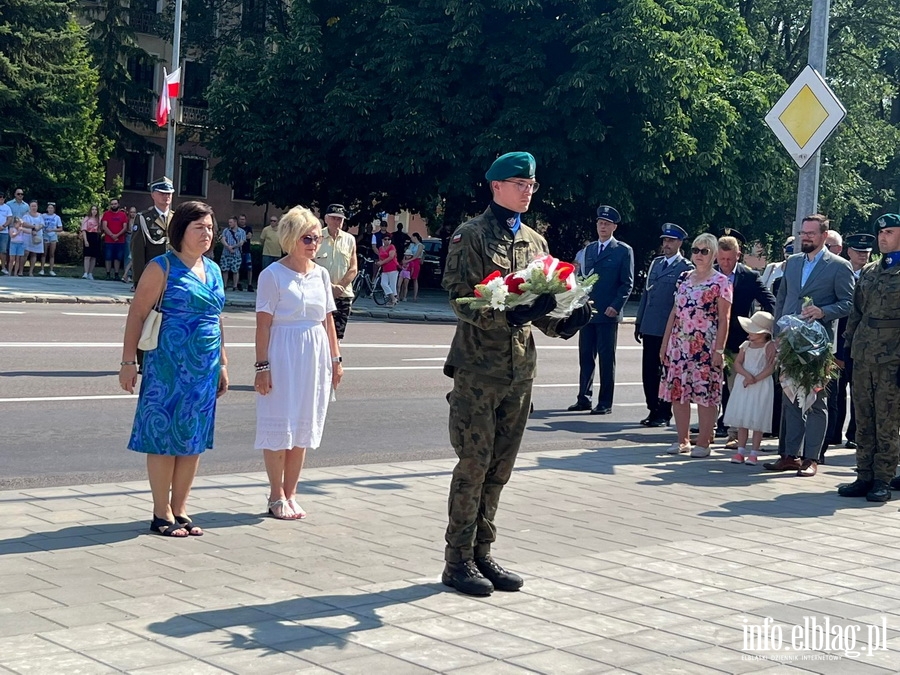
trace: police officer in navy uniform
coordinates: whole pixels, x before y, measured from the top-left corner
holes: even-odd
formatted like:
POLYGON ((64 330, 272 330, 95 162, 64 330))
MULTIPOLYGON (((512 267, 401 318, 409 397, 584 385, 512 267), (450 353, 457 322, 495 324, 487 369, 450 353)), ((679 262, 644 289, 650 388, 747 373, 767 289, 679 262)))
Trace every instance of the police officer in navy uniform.
POLYGON ((615 239, 613 235, 621 219, 620 215, 614 207, 604 205, 597 208, 597 223, 598 241, 590 244, 585 248, 583 275, 597 274, 599 278, 589 294, 597 313, 579 333, 579 390, 576 403, 568 407, 568 411, 582 411, 591 410, 591 414, 608 414, 612 412, 615 378, 617 333, 624 306, 633 289, 634 279, 634 254, 630 246, 615 239), (600 375, 600 387, 597 405, 591 409, 595 361, 599 361, 600 375))
POLYGON ((680 248, 688 234, 683 228, 673 223, 665 223, 662 227, 660 255, 652 261, 647 274, 645 288, 642 294, 636 319, 634 335, 637 342, 643 343, 642 362, 642 381, 645 398, 649 413, 640 423, 649 427, 662 427, 668 424, 672 415, 671 404, 658 398, 661 373, 659 354, 667 321, 674 303, 676 283, 681 273, 693 269, 692 263, 681 255, 680 248))

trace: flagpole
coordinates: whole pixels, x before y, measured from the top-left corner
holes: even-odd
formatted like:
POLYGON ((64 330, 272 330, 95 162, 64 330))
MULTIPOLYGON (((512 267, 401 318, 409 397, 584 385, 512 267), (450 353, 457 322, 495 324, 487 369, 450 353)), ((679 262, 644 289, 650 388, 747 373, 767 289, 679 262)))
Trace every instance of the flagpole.
MULTIPOLYGON (((167 129, 167 137, 165 167, 165 175, 175 182, 175 150, 177 98, 170 101, 171 109, 169 115, 169 123, 167 129)), ((173 72, 178 69, 180 62, 180 49, 183 0, 176 0, 175 7, 174 26, 171 65, 173 72)))

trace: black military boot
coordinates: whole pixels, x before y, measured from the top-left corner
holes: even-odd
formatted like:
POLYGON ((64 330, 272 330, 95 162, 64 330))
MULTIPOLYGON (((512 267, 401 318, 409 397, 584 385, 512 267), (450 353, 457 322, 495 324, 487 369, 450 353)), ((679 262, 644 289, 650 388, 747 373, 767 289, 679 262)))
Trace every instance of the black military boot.
POLYGON ((900 490, 900 476, 897 476, 891 480, 889 484, 891 489, 893 489, 900 490))
POLYGON ((838 488, 838 494, 843 497, 865 497, 873 487, 873 481, 866 481, 859 478, 852 483, 844 485, 838 488))
POLYGON ((472 560, 467 560, 456 563, 446 562, 442 577, 442 584, 451 587, 464 594, 476 596, 488 596, 493 592, 494 586, 480 571, 472 560))
POLYGON ((492 584, 495 589, 503 591, 517 591, 523 586, 524 582, 522 578, 516 574, 506 570, 497 563, 489 554, 485 556, 475 558, 475 564, 477 568, 492 584))
POLYGON ((891 492, 890 485, 884 481, 876 479, 873 482, 871 490, 866 495, 866 500, 872 502, 885 502, 891 500, 891 492))

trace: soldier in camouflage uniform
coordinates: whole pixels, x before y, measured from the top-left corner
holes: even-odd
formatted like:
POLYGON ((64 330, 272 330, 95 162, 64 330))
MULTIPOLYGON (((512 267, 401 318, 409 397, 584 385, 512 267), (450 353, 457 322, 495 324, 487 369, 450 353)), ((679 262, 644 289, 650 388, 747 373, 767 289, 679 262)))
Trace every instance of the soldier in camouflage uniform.
POLYGON ((858 479, 838 489, 840 496, 853 497, 865 496, 868 501, 883 502, 891 500, 891 488, 900 490, 900 481, 894 477, 900 458, 900 323, 900 215, 886 214, 876 221, 879 248, 883 255, 882 259, 868 264, 863 269, 855 289, 853 306, 845 335, 850 346, 853 363, 852 397, 856 415, 857 468, 858 479))
POLYGON ((550 319, 546 316, 557 305, 553 295, 540 296, 533 305, 504 311, 456 305, 454 299, 473 296, 475 285, 496 270, 504 275, 522 269, 537 256, 549 252, 544 238, 519 220, 537 189, 534 158, 528 153, 516 152, 499 157, 486 174, 494 197, 490 207, 482 214, 462 224, 451 237, 443 283, 459 320, 444 370, 455 380, 450 402, 449 433, 458 458, 450 488, 443 583, 469 595, 488 595, 494 590, 517 591, 524 583, 519 576, 502 568, 489 554, 496 535, 494 522, 501 491, 510 477, 530 410, 532 384, 536 366, 536 352, 531 332, 531 322, 548 335, 570 338, 591 318, 590 306, 583 307, 567 319, 550 319))

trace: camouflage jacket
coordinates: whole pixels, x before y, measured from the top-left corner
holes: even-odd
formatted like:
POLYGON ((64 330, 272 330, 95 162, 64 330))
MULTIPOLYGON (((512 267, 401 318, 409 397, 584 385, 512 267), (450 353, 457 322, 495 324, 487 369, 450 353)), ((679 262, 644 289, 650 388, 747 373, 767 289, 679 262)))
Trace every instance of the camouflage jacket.
POLYGON ((877 322, 881 320, 900 321, 900 266, 885 270, 878 260, 865 266, 855 287, 853 304, 845 335, 850 345, 853 360, 876 364, 889 365, 900 364, 900 331, 895 327, 877 327, 877 322))
MULTIPOLYGON (((495 270, 504 275, 525 268, 536 256, 548 253, 547 243, 542 236, 523 223, 515 235, 498 221, 489 208, 482 214, 460 225, 451 238, 442 286, 449 292, 451 306, 459 319, 445 366, 467 370, 509 382, 534 379, 536 371, 536 351, 531 331, 531 324, 519 327, 509 326, 505 312, 488 308, 474 308, 453 302, 457 298, 473 296, 476 285, 495 270)), ((544 317, 533 323, 547 334, 556 338, 554 329, 559 320, 544 317)))

